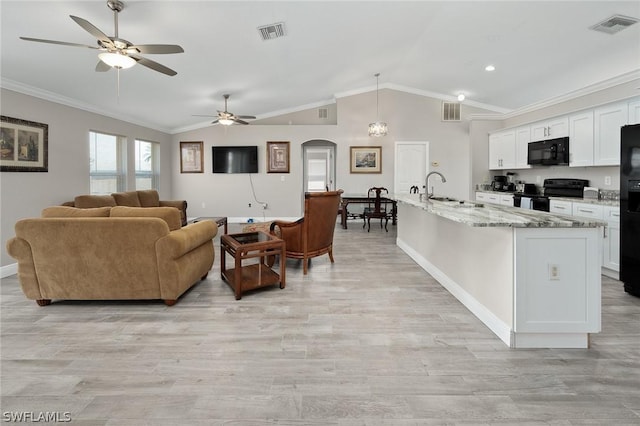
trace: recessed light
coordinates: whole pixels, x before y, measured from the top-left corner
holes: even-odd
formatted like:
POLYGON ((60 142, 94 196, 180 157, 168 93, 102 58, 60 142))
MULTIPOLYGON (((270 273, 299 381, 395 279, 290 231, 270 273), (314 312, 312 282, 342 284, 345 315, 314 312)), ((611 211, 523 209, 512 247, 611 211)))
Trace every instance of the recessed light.
POLYGON ((460 102, 464 101, 465 97, 466 96, 462 93, 458 94, 457 98, 460 102))
POLYGON ((495 66, 493 65, 487 65, 485 68, 486 71, 493 71, 495 70, 495 66))

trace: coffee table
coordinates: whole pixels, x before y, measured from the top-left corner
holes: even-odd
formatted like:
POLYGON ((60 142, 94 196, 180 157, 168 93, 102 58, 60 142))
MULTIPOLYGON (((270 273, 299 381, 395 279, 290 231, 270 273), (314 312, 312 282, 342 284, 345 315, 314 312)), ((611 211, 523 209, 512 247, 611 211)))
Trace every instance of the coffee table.
POLYGON ((205 220, 210 220, 215 221, 218 227, 223 226, 224 226, 224 234, 227 234, 228 230, 227 217, 195 217, 197 218, 190 219, 187 221, 187 225, 188 224, 199 222, 205 220))
POLYGON ((279 283, 281 289, 285 289, 286 273, 285 242, 279 238, 262 231, 222 235, 220 240, 221 254, 221 278, 227 282, 234 291, 235 300, 241 299, 242 293, 246 291, 279 283), (265 263, 267 256, 280 256, 280 269, 279 274, 265 263), (233 256, 235 265, 233 269, 226 269, 226 252, 233 256), (243 259, 258 259, 258 263, 254 263, 242 266, 243 259))

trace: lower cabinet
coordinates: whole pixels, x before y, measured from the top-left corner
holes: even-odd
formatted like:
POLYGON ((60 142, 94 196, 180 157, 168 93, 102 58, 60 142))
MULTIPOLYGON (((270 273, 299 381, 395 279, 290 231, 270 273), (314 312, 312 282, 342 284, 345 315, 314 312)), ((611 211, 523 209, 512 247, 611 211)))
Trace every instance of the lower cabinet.
POLYGON ((503 194, 496 192, 476 192, 476 201, 481 201, 487 203, 509 206, 513 206, 513 194, 503 194))

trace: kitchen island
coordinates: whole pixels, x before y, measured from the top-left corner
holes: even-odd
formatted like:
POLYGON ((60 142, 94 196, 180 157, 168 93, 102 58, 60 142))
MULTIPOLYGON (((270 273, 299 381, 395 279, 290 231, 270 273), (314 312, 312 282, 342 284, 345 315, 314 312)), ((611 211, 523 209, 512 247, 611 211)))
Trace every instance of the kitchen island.
POLYGON ((398 228, 397 245, 461 302, 504 342, 511 348, 585 348, 589 346, 589 334, 599 332, 601 325, 601 298, 600 291, 601 243, 603 222, 593 220, 509 207, 440 198, 423 202, 417 194, 395 195, 398 207, 398 228))

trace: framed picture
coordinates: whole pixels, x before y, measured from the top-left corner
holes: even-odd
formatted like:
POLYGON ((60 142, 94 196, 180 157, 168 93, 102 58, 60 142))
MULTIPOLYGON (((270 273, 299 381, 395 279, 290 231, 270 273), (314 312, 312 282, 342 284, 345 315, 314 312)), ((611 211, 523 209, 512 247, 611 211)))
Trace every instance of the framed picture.
POLYGON ((203 158, 203 142, 180 142, 180 173, 204 173, 203 158))
POLYGON ((290 173, 290 142, 286 141, 276 142, 267 142, 267 173, 290 173))
POLYGON ((381 146, 366 147, 352 146, 350 149, 350 173, 381 173, 381 146))
POLYGON ((0 116, 0 171, 11 172, 48 172, 48 125, 4 116, 0 116))

